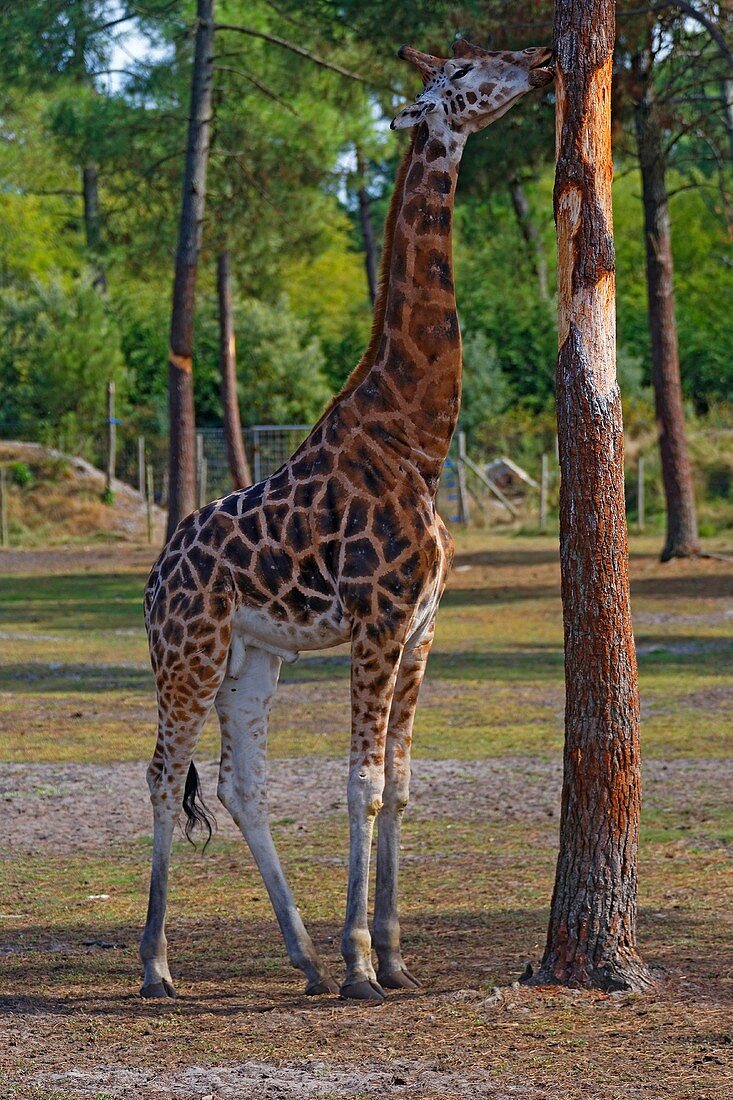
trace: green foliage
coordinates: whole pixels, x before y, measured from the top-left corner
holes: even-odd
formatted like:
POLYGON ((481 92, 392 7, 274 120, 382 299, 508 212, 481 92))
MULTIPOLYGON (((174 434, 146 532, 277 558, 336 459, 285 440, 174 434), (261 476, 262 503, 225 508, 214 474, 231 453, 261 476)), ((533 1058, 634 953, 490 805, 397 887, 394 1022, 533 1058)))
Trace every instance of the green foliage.
POLYGON ((35 284, 26 290, 0 289, 0 388, 4 394, 3 421, 5 431, 22 438, 38 438, 45 442, 60 443, 66 449, 83 452, 90 435, 103 434, 106 412, 106 387, 109 380, 116 381, 119 397, 124 400, 127 374, 120 346, 119 333, 100 296, 88 283, 78 282, 68 291, 56 282, 45 285, 35 284))
POLYGON ((318 256, 295 260, 285 272, 289 303, 294 313, 306 322, 308 332, 320 342, 325 359, 324 372, 331 389, 338 390, 360 358, 368 342, 371 325, 371 310, 368 302, 366 277, 363 257, 352 249, 347 233, 346 220, 342 218, 340 223, 332 230, 328 244, 318 256))
POLYGON ((317 340, 308 337, 305 324, 290 312, 284 299, 271 305, 252 299, 240 304, 236 314, 236 320, 239 337, 238 349, 240 402, 245 423, 310 423, 317 418, 330 395, 323 372, 324 358, 317 340))
MULTIPOLYGON (((733 298, 733 244, 700 190, 682 190, 671 198, 671 206, 676 308, 680 359, 684 393, 703 411, 716 401, 733 401, 733 327, 730 323, 730 303, 733 298)), ((636 171, 620 175, 614 187, 617 269, 618 331, 619 344, 644 364, 644 380, 649 383, 649 337, 647 324, 644 267, 643 215, 640 200, 641 184, 636 171)), ((679 182, 679 177, 670 174, 668 181, 672 193, 679 182)))
MULTIPOLYGON (((282 298, 271 304, 254 299, 240 300, 235 307, 237 343, 238 379, 242 420, 245 425, 261 423, 311 423, 318 417, 331 394, 324 373, 324 357, 318 340, 308 333, 307 324, 290 310, 286 299, 282 298)), ((199 366, 196 377, 196 398, 202 419, 218 421, 221 415, 219 400, 217 355, 218 333, 214 314, 199 315, 199 335, 196 348, 199 366)))
POLYGON ((505 411, 510 399, 510 389, 506 376, 501 369, 495 346, 489 344, 484 333, 467 334, 463 341, 463 361, 464 365, 461 428, 466 431, 470 446, 480 448, 482 452, 488 452, 494 443, 491 437, 493 424, 501 413, 505 411))
POLYGON ((21 461, 17 461, 10 464, 9 470, 11 479, 14 484, 21 488, 25 487, 32 483, 33 479, 33 473, 30 467, 27 463, 21 461))
MULTIPOLYGON (((89 455, 104 429, 106 380, 117 380, 119 412, 131 430, 161 441, 166 431, 168 327, 192 51, 193 1, 145 0, 129 22, 111 26, 112 0, 29 0, 0 10, 0 374, 2 431, 57 443, 89 455), (101 247, 87 247, 81 172, 92 162, 99 181, 101 247), (109 289, 104 300, 89 283, 102 259, 109 289), (111 64, 125 69, 112 78, 104 73, 111 64)), ((404 138, 385 126, 400 100, 415 95, 420 77, 394 55, 401 40, 446 57, 456 32, 493 49, 520 48, 547 39, 550 4, 507 5, 487 0, 459 9, 446 3, 393 4, 218 0, 218 18, 291 40, 327 60, 365 74, 372 84, 349 81, 284 48, 242 34, 216 32, 215 113, 198 284, 195 360, 197 419, 206 424, 221 422, 214 272, 216 253, 226 245, 231 255, 243 421, 312 421, 358 360, 369 337, 370 321, 356 190, 366 185, 378 242, 404 138), (368 164, 364 176, 356 171, 355 147, 368 164)), ((467 144, 456 207, 456 276, 465 361, 463 422, 473 449, 508 452, 529 465, 554 447, 552 408, 556 351, 551 94, 543 90, 467 144), (550 300, 542 298, 533 249, 522 235, 507 187, 513 177, 522 182, 547 264, 550 300)), ((723 197, 731 171, 722 160, 712 168, 703 145, 720 130, 720 120, 672 142, 671 207, 680 356, 686 398, 700 412, 733 401, 733 259, 723 197)), ((618 371, 631 436, 653 438, 640 183, 623 138, 631 122, 627 102, 617 111, 618 175, 614 190, 618 294, 618 371)), ((686 50, 697 33, 676 20, 659 85, 676 88, 672 53, 686 50)), ((619 66, 627 62, 629 27, 621 27, 619 66)), ((678 117, 667 115, 671 141, 678 117)), ((710 78, 704 95, 720 94, 710 78)), ((708 484, 723 485, 723 472, 708 484)))
POLYGON ((467 204, 458 211, 457 277, 461 290, 459 306, 462 325, 467 332, 482 335, 493 348, 511 397, 535 408, 545 408, 552 399, 556 350, 556 331, 553 307, 540 296, 537 277, 532 268, 531 258, 509 205, 508 195, 500 192, 485 203, 467 204))

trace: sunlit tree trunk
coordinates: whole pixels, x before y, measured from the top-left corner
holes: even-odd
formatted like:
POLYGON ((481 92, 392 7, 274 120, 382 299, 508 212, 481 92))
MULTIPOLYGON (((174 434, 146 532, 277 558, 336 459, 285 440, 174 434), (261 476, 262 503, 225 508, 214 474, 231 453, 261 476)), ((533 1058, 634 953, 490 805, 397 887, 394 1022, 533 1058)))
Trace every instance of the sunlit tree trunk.
POLYGON ((197 0, 197 24, 190 101, 188 136, 183 182, 178 244, 176 257, 170 335, 169 366, 169 507, 167 537, 171 537, 181 519, 194 510, 196 502, 195 427, 192 356, 196 281, 205 207, 212 97, 213 69, 214 0, 197 0))
POLYGON ((558 434, 561 471, 560 538, 566 681, 565 741, 560 843, 546 948, 536 981, 613 989, 643 989, 651 980, 636 948, 637 852, 641 792, 638 679, 630 610, 624 494, 622 417, 615 362, 615 269, 611 198, 610 89, 615 28, 613 0, 556 0, 555 39, 557 58, 557 168, 554 199, 558 244, 559 351, 557 367, 558 434))
POLYGON ((667 532, 660 560, 692 556, 700 552, 693 481, 686 436, 678 351, 678 342, 674 302, 672 246, 661 126, 653 94, 650 65, 641 58, 636 58, 636 85, 642 91, 635 105, 635 126, 643 189, 649 326, 651 342, 652 374, 667 518, 667 532))
POLYGON ((229 468, 234 488, 241 489, 251 485, 252 481, 244 447, 237 390, 235 333, 233 319, 229 252, 225 248, 217 255, 217 285, 219 309, 219 336, 221 391, 224 419, 224 430, 229 468))

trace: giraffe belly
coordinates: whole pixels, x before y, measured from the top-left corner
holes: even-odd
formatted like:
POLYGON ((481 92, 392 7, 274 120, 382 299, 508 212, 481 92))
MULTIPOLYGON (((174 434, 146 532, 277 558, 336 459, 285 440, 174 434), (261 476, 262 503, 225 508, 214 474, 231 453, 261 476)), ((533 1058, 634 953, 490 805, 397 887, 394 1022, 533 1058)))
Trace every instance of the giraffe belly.
POLYGON ((422 642, 430 629, 435 618, 442 593, 442 585, 440 576, 437 576, 421 597, 417 606, 407 643, 408 647, 415 647, 422 642))
POLYGON ((351 623, 338 606, 325 615, 321 615, 311 623, 299 624, 278 621, 269 616, 266 610, 242 606, 235 614, 233 622, 234 635, 230 663, 238 661, 237 653, 243 647, 251 646, 263 649, 278 656, 287 663, 293 663, 302 651, 330 648, 348 641, 351 635, 351 623))

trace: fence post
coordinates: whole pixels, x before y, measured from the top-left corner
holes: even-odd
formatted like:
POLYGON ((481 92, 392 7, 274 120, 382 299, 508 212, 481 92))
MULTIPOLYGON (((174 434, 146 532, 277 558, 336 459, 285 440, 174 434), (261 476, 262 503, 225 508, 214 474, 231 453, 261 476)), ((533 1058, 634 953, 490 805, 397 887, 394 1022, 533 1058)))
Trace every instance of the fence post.
POLYGON ((257 484, 261 481, 261 463, 260 440, 260 433, 255 426, 252 430, 253 440, 253 453, 254 475, 254 483, 257 484))
POLYGON ((115 384, 114 380, 109 380, 107 386, 107 422, 108 430, 107 434, 108 448, 107 459, 106 492, 111 493, 113 480, 115 476, 116 454, 116 430, 115 407, 115 384))
POLYGON ((145 437, 141 435, 137 438, 138 454, 138 482, 140 495, 143 499, 146 494, 146 456, 145 437))
POLYGON ((465 468, 466 450, 466 441, 465 432, 459 431, 457 434, 458 452, 457 479, 461 521, 464 524, 468 524, 470 516, 468 497, 466 483, 466 472, 465 468))
POLYGON ((545 533, 547 526, 548 500, 549 478, 549 459, 547 454, 543 453, 541 457, 540 499, 539 502, 539 531, 545 533))
POLYGON ((202 432, 196 432, 196 450, 195 454, 196 466, 196 480, 197 492, 196 501, 199 507, 201 506, 201 493, 203 473, 204 453, 204 438, 202 432))
POLYGON ((151 463, 148 463, 145 468, 146 486, 146 491, 145 496, 146 500, 147 522, 147 533, 148 543, 152 545, 153 539, 153 498, 154 494, 153 475, 153 467, 151 463))
POLYGON ((638 529, 641 533, 645 527, 645 484, 644 457, 640 454, 638 460, 637 504, 638 529))
POLYGON ((199 500, 198 505, 200 509, 205 506, 207 502, 208 463, 206 457, 202 457, 201 462, 199 484, 199 500))
POLYGON ((9 547, 8 517, 7 498, 7 476, 6 467, 0 468, 0 540, 3 547, 9 547))

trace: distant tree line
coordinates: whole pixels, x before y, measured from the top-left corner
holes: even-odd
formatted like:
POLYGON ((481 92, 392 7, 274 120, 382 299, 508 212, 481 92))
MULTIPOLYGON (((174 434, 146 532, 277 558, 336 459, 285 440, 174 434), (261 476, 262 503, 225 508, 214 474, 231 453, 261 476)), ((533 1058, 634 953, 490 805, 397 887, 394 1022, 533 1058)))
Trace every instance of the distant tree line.
MULTIPOLYGON (((174 261, 179 256, 178 300, 186 316, 177 362, 192 358, 191 398, 184 423, 217 424, 232 403, 221 384, 221 256, 228 256, 229 324, 236 335, 238 407, 242 423, 312 419, 354 364, 367 337, 382 222, 401 146, 384 123, 415 87, 393 55, 404 39, 440 54, 458 32, 492 49, 551 39, 552 5, 546 2, 414 3, 234 0, 203 3, 146 0, 129 7, 103 0, 29 0, 0 12, 0 376, 2 433, 46 440, 84 451, 104 419, 105 384, 113 377, 129 431, 167 434, 169 337, 181 338, 181 314, 170 330, 174 261), (204 112, 208 157, 199 208, 189 212, 189 245, 180 248, 181 202, 197 30, 212 23, 205 51, 204 112), (192 275, 190 242, 201 233, 201 249, 192 275)), ((623 395, 659 420, 668 502, 678 521, 668 533, 665 555, 694 551, 696 536, 682 421, 685 402, 701 416, 733 402, 733 334, 729 305, 733 290, 733 83, 731 14, 724 6, 698 0, 620 10, 614 81, 614 132, 619 364, 623 395)), ((490 449, 503 419, 530 424, 553 405, 556 340, 552 178, 554 107, 551 94, 540 95, 470 145, 463 169, 456 216, 459 304, 465 341, 464 424, 473 448, 490 449)))

